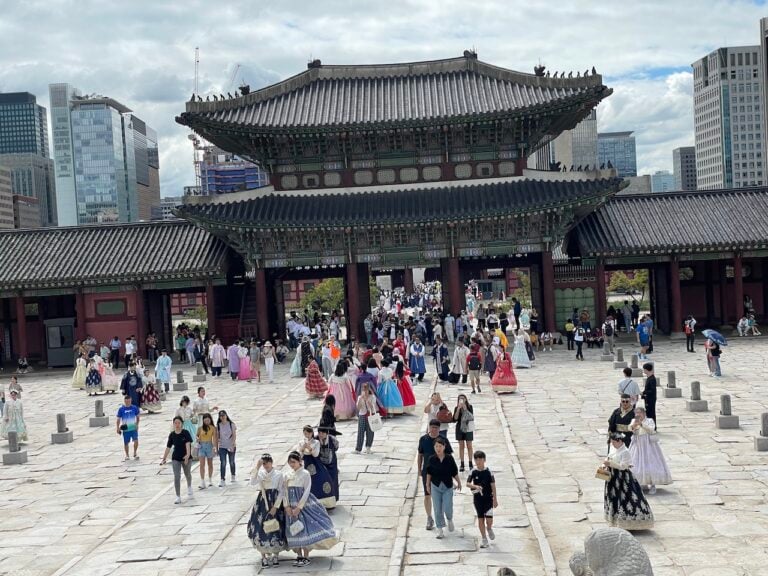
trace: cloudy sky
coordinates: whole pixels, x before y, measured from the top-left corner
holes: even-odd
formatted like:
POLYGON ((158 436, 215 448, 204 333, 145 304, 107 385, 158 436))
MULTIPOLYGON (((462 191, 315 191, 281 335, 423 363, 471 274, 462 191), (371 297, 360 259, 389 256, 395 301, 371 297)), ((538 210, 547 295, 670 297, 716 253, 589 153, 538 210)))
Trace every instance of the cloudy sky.
POLYGON ((635 130, 638 146, 638 169, 642 173, 671 168, 672 148, 693 143, 691 62, 720 46, 759 44, 759 18, 768 14, 764 1, 646 0, 632 3, 596 0, 547 2, 524 0, 393 0, 253 1, 147 0, 2 0, 0 14, 0 91, 31 91, 48 107, 48 83, 69 82, 87 93, 101 93, 122 101, 158 131, 160 138, 162 195, 180 195, 183 186, 194 184, 191 143, 186 138, 188 131, 173 121, 193 90, 195 46, 200 48, 200 92, 228 92, 234 67, 240 63, 236 84, 243 79, 255 89, 302 71, 312 57, 327 63, 375 63, 422 60, 460 56, 465 49, 474 47, 482 61, 527 72, 540 61, 552 70, 584 70, 594 65, 615 93, 597 109, 600 131, 635 130))

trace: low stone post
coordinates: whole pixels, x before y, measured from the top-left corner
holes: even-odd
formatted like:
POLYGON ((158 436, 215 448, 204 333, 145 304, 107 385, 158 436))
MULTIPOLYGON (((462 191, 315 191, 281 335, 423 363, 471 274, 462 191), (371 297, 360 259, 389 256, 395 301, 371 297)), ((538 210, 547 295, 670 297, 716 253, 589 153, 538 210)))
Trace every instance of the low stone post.
POLYGON ((630 361, 630 367, 632 370, 632 377, 639 377, 643 375, 642 369, 639 366, 639 359, 637 354, 632 354, 630 361))
POLYGON ((760 436, 755 438, 755 449, 758 451, 768 451, 768 412, 761 413, 761 427, 760 436))
POLYGON ((206 382, 207 376, 203 370, 203 366, 201 362, 196 362, 196 373, 193 377, 193 382, 195 383, 206 382))
POLYGON ((721 406, 720 410, 720 414, 716 416, 715 423, 716 428, 721 429, 737 429, 740 427, 739 422, 739 417, 732 414, 731 397, 727 394, 720 395, 720 402, 721 406))
POLYGON ((89 420, 89 427, 103 427, 109 425, 109 417, 104 414, 103 404, 103 400, 95 400, 95 417, 91 417, 89 420))
POLYGON ((624 369, 627 365, 625 361, 624 362, 623 348, 616 348, 614 356, 614 360, 613 365, 614 369, 624 369))
POLYGON ((708 411, 708 402, 701 399, 701 385, 699 381, 691 381, 691 393, 690 400, 686 400, 686 410, 690 412, 703 412, 708 411))
POLYGON ((184 391, 188 390, 188 384, 184 380, 184 372, 180 370, 177 373, 177 380, 173 384, 173 391, 184 391))
POLYGON ((667 371, 667 387, 663 388, 663 394, 664 398, 682 398, 682 389, 676 387, 676 376, 674 371, 667 371))
POLYGON ((613 362, 613 354, 611 353, 609 343, 605 340, 603 344, 602 354, 600 358, 601 361, 606 361, 613 362))
POLYGON ((3 465, 13 465, 26 463, 28 460, 27 450, 22 451, 19 444, 17 431, 9 431, 8 434, 9 452, 4 454, 3 455, 3 465))
POLYGON ((60 413, 56 415, 57 423, 57 431, 51 435, 51 440, 53 444, 64 444, 73 442, 73 432, 66 426, 66 414, 60 413))

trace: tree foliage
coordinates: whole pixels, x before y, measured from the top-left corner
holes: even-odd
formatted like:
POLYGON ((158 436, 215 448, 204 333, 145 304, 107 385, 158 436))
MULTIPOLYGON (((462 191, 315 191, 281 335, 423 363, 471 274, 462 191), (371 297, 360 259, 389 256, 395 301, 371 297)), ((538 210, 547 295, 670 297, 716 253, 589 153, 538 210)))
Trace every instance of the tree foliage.
POLYGON ((625 293, 629 291, 637 292, 641 294, 641 300, 643 299, 648 286, 649 274, 647 269, 637 269, 633 271, 633 277, 630 279, 624 271, 616 271, 611 274, 608 290, 612 292, 620 292, 625 293))
MULTIPOLYGON (((340 311, 344 310, 345 299, 344 280, 341 278, 330 278, 323 280, 303 295, 300 301, 300 306, 304 309, 309 309, 323 313, 330 313, 335 310, 340 311)), ((376 285, 375 278, 369 275, 368 282, 368 288, 372 305, 378 300, 379 294, 379 289, 376 285)), ((361 313, 366 314, 370 311, 365 310, 361 313)))
POLYGON ((531 279, 530 274, 525 271, 520 269, 516 269, 515 274, 517 278, 517 286, 508 297, 516 297, 523 307, 530 308, 532 304, 531 279))
POLYGON ((198 306, 194 308, 186 309, 184 313, 184 316, 191 321, 193 321, 199 325, 201 332, 205 332, 207 329, 207 306, 198 306))

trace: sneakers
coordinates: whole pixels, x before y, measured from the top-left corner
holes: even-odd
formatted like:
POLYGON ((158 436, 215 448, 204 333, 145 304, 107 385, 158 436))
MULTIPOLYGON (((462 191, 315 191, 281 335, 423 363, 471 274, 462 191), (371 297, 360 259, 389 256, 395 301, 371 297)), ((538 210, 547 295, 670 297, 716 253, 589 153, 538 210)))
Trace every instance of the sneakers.
POLYGON ((492 527, 488 527, 487 530, 488 538, 489 536, 490 540, 494 540, 495 539, 495 535, 494 531, 492 527))
POLYGON ((476 392, 474 388, 473 388, 471 392, 471 394, 476 394, 476 392))
POLYGON ((292 562, 292 566, 296 567, 300 566, 303 559, 302 557, 298 556, 297 556, 295 560, 292 562))
POLYGON ((226 486, 226 483, 224 479, 221 479, 218 485, 218 487, 220 487, 221 488, 226 486))
POLYGON ((129 462, 130 461, 130 457, 129 456, 125 456, 124 460, 125 462, 129 462))
POLYGON ((452 519, 448 519, 447 522, 448 531, 450 532, 454 532, 455 528, 454 524, 452 519))
POLYGON ((462 472, 466 471, 465 470, 465 465, 463 461, 462 461, 460 465, 459 471, 462 472))
POLYGON ((477 388, 477 392, 480 393, 482 392, 480 385, 478 385, 477 388))
POLYGON ((277 554, 276 554, 271 557, 271 565, 275 567, 278 567, 279 565, 279 558, 277 554))
POLYGON ((211 487, 213 486, 212 480, 210 476, 208 479, 208 486, 211 487))
POLYGON ((371 454, 372 453, 372 449, 369 447, 368 446, 365 450, 366 455, 367 454, 371 454))
POLYGON ((137 455, 134 455, 134 460, 138 460, 141 458, 137 455))
POLYGON ((656 494, 656 486, 654 485, 650 485, 649 490, 649 494, 654 495, 652 494, 656 494))
POLYGON ((174 504, 179 505, 177 504, 181 504, 182 501, 180 497, 177 496, 174 501, 174 504))
POLYGON ((204 481, 199 485, 199 489, 201 490, 205 490, 206 489, 206 485, 204 481))
POLYGON ((489 543, 487 539, 485 538, 483 538, 481 544, 480 543, 480 548, 487 548, 489 547, 489 543))
POLYGON ((236 481, 236 475, 234 474, 231 475, 230 483, 235 483, 236 481))
POLYGON ((430 516, 427 517, 426 530, 432 530, 434 527, 434 521, 432 517, 430 516))
POLYGON ((311 564, 311 562, 309 558, 302 558, 299 564, 300 567, 305 567, 311 564))
POLYGON ((267 557, 263 557, 261 560, 261 566, 264 568, 268 568, 270 565, 269 559, 267 557))
POLYGON ((436 538, 439 539, 443 539, 444 537, 444 533, 442 528, 437 528, 436 538))
POLYGON ((193 490, 191 486, 189 486, 188 489, 188 495, 190 498, 194 496, 194 494, 193 490))
POLYGON ((361 451, 356 449, 355 451, 354 449, 354 453, 359 455, 359 454, 363 453, 361 451))

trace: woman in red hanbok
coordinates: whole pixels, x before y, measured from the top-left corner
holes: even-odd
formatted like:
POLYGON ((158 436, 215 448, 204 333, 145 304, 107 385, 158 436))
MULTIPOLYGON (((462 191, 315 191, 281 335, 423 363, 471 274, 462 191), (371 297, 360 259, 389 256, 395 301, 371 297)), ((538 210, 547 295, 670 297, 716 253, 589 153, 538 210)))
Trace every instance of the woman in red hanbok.
POLYGON ((492 389, 499 394, 516 392, 517 388, 517 380, 514 371, 511 357, 507 351, 502 348, 502 352, 499 355, 496 364, 496 369, 491 380, 492 389))
POLYGON ((406 367, 401 359, 399 359, 396 366, 395 375, 397 385, 403 401, 403 413, 414 413, 416 406, 416 399, 412 387, 410 376, 410 370, 406 367))
POLYGON ((305 380, 305 390, 310 398, 323 398, 328 390, 328 385, 324 378, 316 361, 312 360, 307 367, 307 374, 305 380))

